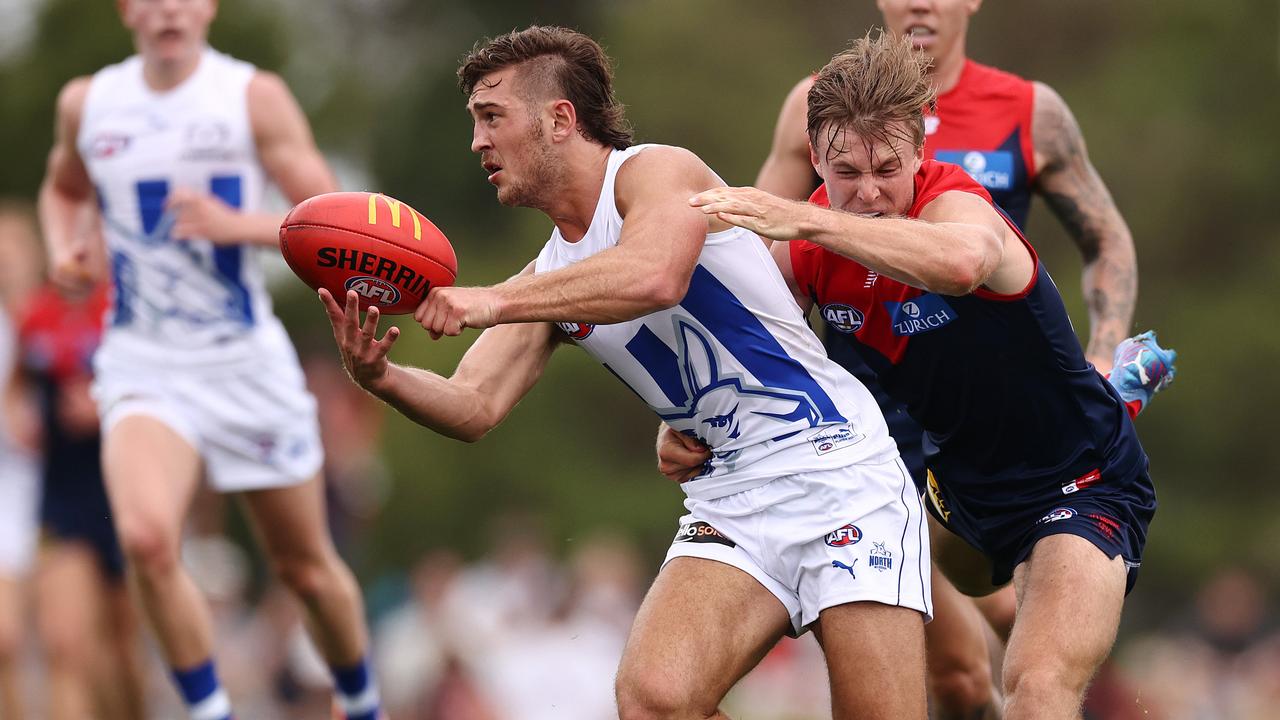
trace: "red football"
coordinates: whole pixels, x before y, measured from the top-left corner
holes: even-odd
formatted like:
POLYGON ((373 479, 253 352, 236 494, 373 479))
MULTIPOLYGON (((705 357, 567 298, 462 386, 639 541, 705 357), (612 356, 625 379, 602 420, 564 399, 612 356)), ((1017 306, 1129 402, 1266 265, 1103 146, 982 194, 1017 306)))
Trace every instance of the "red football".
POLYGON ((326 288, 342 304, 347 290, 356 290, 362 310, 376 305, 383 314, 411 314, 433 286, 452 286, 457 274, 456 256, 450 242, 435 225, 407 205, 385 195, 362 192, 334 192, 313 197, 295 206, 282 222, 279 238, 282 254, 292 270, 313 289, 326 288))

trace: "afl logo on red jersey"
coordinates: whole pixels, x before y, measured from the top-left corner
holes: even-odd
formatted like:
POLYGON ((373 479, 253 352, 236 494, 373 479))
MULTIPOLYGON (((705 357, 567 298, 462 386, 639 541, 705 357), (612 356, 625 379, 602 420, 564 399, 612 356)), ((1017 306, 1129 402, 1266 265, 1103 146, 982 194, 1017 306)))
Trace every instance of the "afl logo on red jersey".
POLYGON ((555 324, 570 338, 577 341, 580 341, 588 337, 593 331, 595 326, 591 324, 568 322, 559 322, 555 324))
POLYGON ((857 332, 863 325, 865 321, 865 315, 859 310, 845 304, 832 303, 822 306, 821 313, 824 320, 834 329, 842 333, 849 334, 857 332))

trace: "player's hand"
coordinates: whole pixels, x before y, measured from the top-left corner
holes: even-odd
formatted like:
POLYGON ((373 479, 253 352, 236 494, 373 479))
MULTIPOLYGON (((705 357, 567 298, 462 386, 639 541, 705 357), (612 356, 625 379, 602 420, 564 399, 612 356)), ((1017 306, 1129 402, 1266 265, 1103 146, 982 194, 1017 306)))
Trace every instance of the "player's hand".
POLYGON ((813 208, 809 204, 781 198, 753 187, 722 187, 705 191, 690 198, 690 205, 708 215, 712 215, 723 221, 752 231, 771 240, 788 241, 803 237, 802 224, 813 208))
POLYGON ((396 326, 390 327, 380 341, 376 336, 380 313, 376 305, 369 308, 363 323, 359 323, 359 306, 356 291, 347 291, 345 298, 345 307, 340 306, 329 292, 322 288, 317 292, 327 311, 344 366, 352 380, 362 387, 369 389, 385 376, 389 363, 386 357, 399 335, 399 330, 396 326))
POLYGON ((82 242, 78 242, 69 247, 59 248, 51 251, 50 260, 50 278, 63 293, 72 296, 80 296, 89 291, 100 279, 91 262, 88 246, 82 242))
POLYGON ((711 452, 706 446, 694 438, 676 431, 664 423, 659 428, 656 445, 659 472, 673 482, 682 483, 695 477, 703 472, 705 463, 711 458, 711 452))
POLYGON ((215 196, 187 188, 177 188, 170 193, 166 201, 166 211, 172 213, 175 219, 169 236, 180 239, 203 238, 217 244, 237 244, 245 241, 240 212, 215 196))
POLYGON ((434 340, 444 336, 458 336, 465 328, 484 329, 497 324, 498 310, 498 297, 491 288, 477 287, 435 287, 430 289, 427 296, 414 312, 414 317, 434 340))

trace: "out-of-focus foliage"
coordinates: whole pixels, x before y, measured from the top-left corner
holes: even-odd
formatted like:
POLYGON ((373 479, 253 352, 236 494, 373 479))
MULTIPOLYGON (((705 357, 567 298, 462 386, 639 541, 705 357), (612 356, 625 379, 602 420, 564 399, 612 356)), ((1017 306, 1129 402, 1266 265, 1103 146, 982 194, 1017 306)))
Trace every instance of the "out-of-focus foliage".
MULTIPOLYGON (((1271 317, 1280 298, 1280 225, 1273 200, 1280 157, 1275 5, 1168 0, 1158 4, 1027 1, 987 4, 973 20, 968 48, 971 57, 1051 84, 1069 103, 1083 128, 1092 157, 1134 231, 1142 270, 1136 332, 1153 326, 1180 353, 1178 381, 1138 422, 1162 499, 1135 603, 1156 608, 1206 571, 1228 561, 1252 565, 1280 578, 1280 492, 1269 479, 1280 460, 1275 434, 1280 340, 1271 317)), ((535 22, 574 24, 600 39, 617 62, 618 89, 642 140, 684 145, 697 151, 732 184, 749 184, 765 154, 780 102, 792 84, 880 20, 873 4, 752 0, 492 2, 382 0, 359 3, 297 0, 275 3, 224 0, 213 34, 214 45, 284 74, 308 112, 322 146, 343 165, 364 169, 380 189, 411 203, 437 221, 457 246, 463 284, 491 283, 519 270, 543 243, 551 226, 539 213, 501 209, 469 149, 470 126, 454 76, 457 62, 477 39, 535 22)), ((491 517, 507 507, 544 512, 553 537, 568 544, 595 526, 619 527, 637 535, 656 558, 675 527, 681 496, 652 469, 653 418, 612 378, 573 348, 559 352, 543 381, 500 428, 474 447, 444 440, 397 417, 388 426, 385 451, 397 481, 392 502, 368 541, 375 563, 362 569, 366 578, 401 566, 430 545, 451 544, 473 550, 487 543, 491 517)), ((32 196, 42 173, 56 91, 66 80, 124 56, 130 45, 110 3, 48 0, 27 53, 0 64, 0 129, 7 151, 0 193, 32 196)), ((1029 233, 1057 279, 1082 334, 1088 323, 1078 288, 1079 255, 1048 212, 1038 206, 1029 233)), ((303 347, 333 354, 327 326, 310 293, 291 282, 279 306, 303 347)), ((407 322, 395 359, 449 373, 473 337, 429 341, 407 322)))

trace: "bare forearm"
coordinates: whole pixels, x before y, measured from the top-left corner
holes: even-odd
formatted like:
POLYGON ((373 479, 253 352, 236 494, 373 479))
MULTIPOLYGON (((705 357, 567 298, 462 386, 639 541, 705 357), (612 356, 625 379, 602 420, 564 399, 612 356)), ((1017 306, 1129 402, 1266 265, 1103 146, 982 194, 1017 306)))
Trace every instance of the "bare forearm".
POLYGON ((447 437, 469 442, 477 441, 494 426, 485 419, 485 408, 479 394, 476 390, 424 369, 389 364, 385 375, 367 390, 411 420, 447 437))
POLYGON ((883 275, 913 286, 950 295, 962 295, 972 291, 992 271, 977 248, 969 226, 955 223, 937 223, 894 218, 864 218, 853 214, 815 208, 816 212, 809 213, 812 223, 803 236, 831 251, 854 260, 883 275))
POLYGON ((1136 260, 1131 240, 1125 228, 1123 239, 1102 243, 1106 250, 1084 265, 1082 276, 1082 287, 1090 318, 1090 332, 1087 353, 1091 359, 1109 359, 1117 345, 1130 334, 1137 294, 1136 260))
POLYGON ((50 255, 71 250, 75 246, 83 241, 83 230, 84 215, 92 209, 91 196, 74 197, 58 189, 52 182, 47 181, 42 184, 38 194, 37 209, 42 233, 50 255))
POLYGON ((518 276, 495 287, 501 299, 498 319, 500 323, 543 322, 572 322, 606 324, 626 321, 675 305, 683 296, 689 280, 687 274, 682 279, 671 276, 675 269, 648 270, 648 263, 642 263, 615 248, 553 272, 518 276))
POLYGON ((284 214, 272 213, 236 213, 234 221, 234 236, 246 244, 276 247, 279 242, 280 225, 284 218, 284 214))

